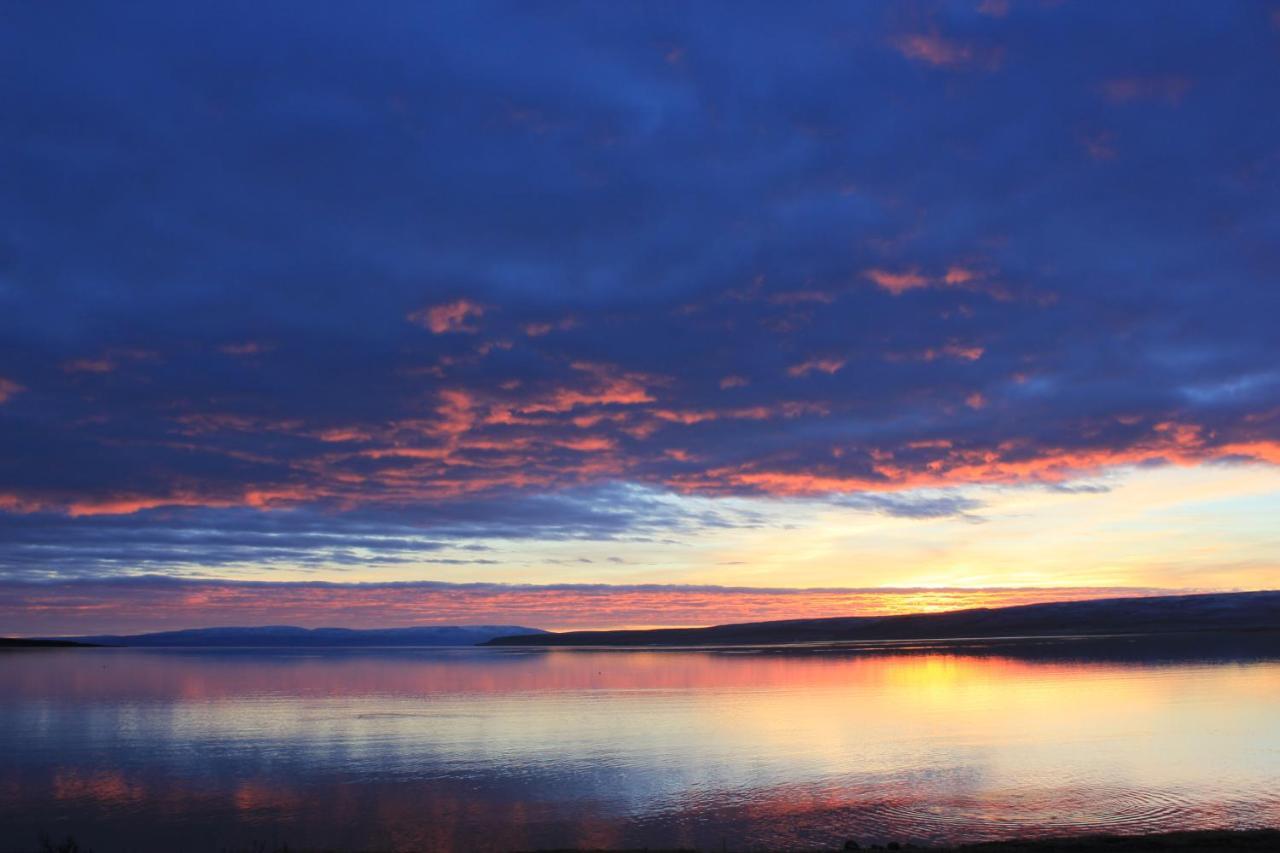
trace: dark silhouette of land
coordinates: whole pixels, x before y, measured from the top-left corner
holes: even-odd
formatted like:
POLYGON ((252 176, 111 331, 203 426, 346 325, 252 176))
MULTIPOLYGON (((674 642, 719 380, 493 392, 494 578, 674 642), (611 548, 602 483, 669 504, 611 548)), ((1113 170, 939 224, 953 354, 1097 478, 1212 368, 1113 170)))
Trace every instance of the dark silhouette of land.
MULTIPOLYGON (((921 853, 1099 853, 1175 853, 1270 853, 1280 850, 1280 829, 1256 829, 1252 830, 1222 830, 1188 831, 1155 834, 1090 836, 984 842, 950 846, 934 846, 897 843, 860 845, 855 841, 845 842, 843 850, 914 851, 921 853)), ((335 848, 304 848, 258 845, 228 852, 233 853, 345 853, 335 848)), ((81 846, 73 839, 69 838, 60 843, 43 840, 36 853, 94 853, 91 848, 81 846)), ((560 850, 542 850, 535 853, 625 853, 621 850, 586 848, 564 848, 560 850)), ((671 848, 667 850, 644 848, 645 853, 698 853, 698 848, 671 848)), ((387 853, 369 850, 362 853, 387 853)), ((829 850, 833 848, 812 848, 816 850, 829 850)))
POLYGON ((38 648, 63 648, 88 647, 92 644, 67 640, 18 638, 6 638, 0 637, 0 650, 7 649, 38 648))
POLYGON ((1280 591, 1269 591, 1090 600, 962 610, 939 613, 790 620, 720 625, 711 627, 640 630, 582 631, 499 637, 485 643, 496 646, 613 646, 624 647, 804 644, 842 642, 1016 637, 1091 636, 1201 632, 1280 632, 1280 591))
POLYGON ((1261 829, 1236 831, 1197 831, 1127 836, 1099 836, 990 842, 948 847, 923 848, 933 853, 1051 853, 1093 853, 1098 850, 1113 853, 1139 853, 1143 851, 1180 851, 1184 853, 1208 853, 1280 851, 1280 830, 1261 829))
POLYGON ((311 629, 292 626, 222 627, 183 630, 129 635, 102 635, 69 638, 76 643, 101 646, 155 647, 342 647, 433 646, 473 646, 498 636, 539 633, 539 629, 520 626, 478 625, 474 626, 432 626, 380 629, 317 628, 311 629))

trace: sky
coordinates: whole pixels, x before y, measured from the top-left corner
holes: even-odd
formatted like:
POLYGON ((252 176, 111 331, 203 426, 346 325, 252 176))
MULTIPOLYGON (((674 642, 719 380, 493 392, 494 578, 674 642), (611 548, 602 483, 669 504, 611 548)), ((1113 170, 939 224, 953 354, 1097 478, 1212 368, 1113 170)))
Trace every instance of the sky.
POLYGON ((888 612, 1125 594, 1280 587, 1280 59, 1280 3, 1048 0, 822 3, 469 3, 5 3, 0 20, 0 633, 63 634, 273 622, 313 625, 520 623, 547 628, 704 624, 739 619, 888 612))

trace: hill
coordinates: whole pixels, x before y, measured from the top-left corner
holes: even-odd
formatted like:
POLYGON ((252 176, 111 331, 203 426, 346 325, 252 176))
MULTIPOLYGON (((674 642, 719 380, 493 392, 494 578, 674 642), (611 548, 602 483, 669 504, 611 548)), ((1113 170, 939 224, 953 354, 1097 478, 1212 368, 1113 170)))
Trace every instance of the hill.
POLYGON ((759 645, 863 641, 1200 632, 1280 631, 1280 591, 1089 600, 889 616, 844 617, 731 624, 700 628, 564 632, 494 638, 487 645, 512 646, 624 646, 759 645))

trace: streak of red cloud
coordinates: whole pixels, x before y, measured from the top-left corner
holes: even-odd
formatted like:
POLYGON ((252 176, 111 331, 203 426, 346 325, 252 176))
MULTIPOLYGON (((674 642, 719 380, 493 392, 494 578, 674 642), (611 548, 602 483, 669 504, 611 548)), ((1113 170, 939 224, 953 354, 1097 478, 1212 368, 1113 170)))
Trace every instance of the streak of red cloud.
POLYGON ((424 308, 409 314, 407 319, 426 328, 435 334, 454 333, 476 333, 479 327, 472 322, 483 316, 487 309, 483 306, 468 299, 459 299, 454 301, 424 308))
POLYGON ((942 349, 944 354, 954 358, 969 361, 976 361, 982 358, 986 350, 981 346, 971 345, 949 344, 942 349))
POLYGON ((620 372, 611 366, 587 362, 576 362, 570 366, 575 370, 588 375, 592 380, 586 388, 559 388, 539 398, 522 403, 513 408, 522 413, 558 413, 571 411, 580 407, 610 405, 625 405, 632 406, 656 401, 646 386, 661 380, 641 373, 620 372))
POLYGON ((913 270, 897 272, 876 268, 865 270, 864 275, 882 289, 887 291, 896 296, 908 291, 929 286, 929 280, 924 276, 913 270))

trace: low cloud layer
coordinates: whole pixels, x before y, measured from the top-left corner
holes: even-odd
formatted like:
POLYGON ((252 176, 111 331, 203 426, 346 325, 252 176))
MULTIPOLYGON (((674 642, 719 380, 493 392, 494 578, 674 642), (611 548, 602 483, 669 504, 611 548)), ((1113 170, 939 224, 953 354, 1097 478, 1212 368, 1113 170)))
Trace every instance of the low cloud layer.
POLYGON ((120 633, 233 625, 292 624, 308 627, 379 627, 464 624, 512 624, 553 629, 629 626, 692 626, 756 620, 931 611, 1117 596, 1161 594, 1158 589, 1104 587, 933 589, 804 589, 709 586, 574 584, 533 585, 423 582, 395 583, 255 582, 183 580, 152 576, 126 579, 43 583, 0 582, 0 620, 9 632, 22 635, 120 633))

